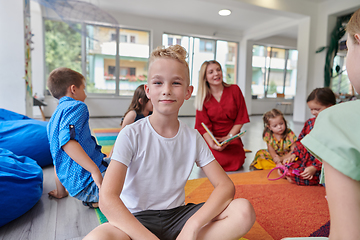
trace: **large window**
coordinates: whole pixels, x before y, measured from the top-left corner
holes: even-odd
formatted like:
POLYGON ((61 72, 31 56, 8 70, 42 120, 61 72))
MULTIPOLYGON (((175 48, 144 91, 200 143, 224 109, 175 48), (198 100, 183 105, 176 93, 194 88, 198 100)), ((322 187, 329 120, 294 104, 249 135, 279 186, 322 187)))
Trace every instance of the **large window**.
POLYGON ((86 78, 86 92, 92 94, 106 94, 128 96, 132 96, 137 86, 147 81, 147 66, 150 50, 150 32, 139 30, 90 24, 78 24, 78 31, 72 29, 66 23, 49 20, 45 20, 46 31, 45 31, 47 74, 57 67, 68 67, 82 73, 86 78), (86 34, 81 35, 81 29, 86 29, 86 34))
POLYGON ((343 95, 349 94, 352 95, 352 86, 349 80, 347 73, 345 64, 346 60, 346 56, 341 55, 337 55, 334 59, 333 66, 333 72, 331 84, 331 88, 336 94, 343 95))
POLYGON ((193 95, 196 95, 198 85, 199 73, 201 65, 204 61, 213 60, 217 60, 221 64, 223 72, 223 79, 228 83, 232 84, 236 83, 238 47, 238 43, 234 42, 200 38, 195 37, 178 35, 170 34, 163 34, 163 45, 166 47, 173 45, 178 44, 182 46, 187 50, 188 54, 188 59, 189 67, 190 71, 191 83, 194 87, 193 95))
MULTIPOLYGON (((338 48, 333 60, 332 65, 332 70, 330 86, 333 92, 337 94, 340 100, 346 99, 350 96, 356 95, 357 94, 351 83, 350 83, 346 69, 346 64, 347 47, 346 43, 348 35, 344 34, 340 39, 335 39, 336 37, 332 35, 332 41, 338 41, 338 48)), ((351 14, 338 17, 336 31, 340 33, 345 29, 348 22, 352 13, 351 14)))
POLYGON ((349 80, 348 75, 346 69, 346 59, 347 49, 346 45, 347 35, 345 35, 339 42, 339 47, 337 53, 338 54, 334 57, 333 64, 331 83, 331 88, 334 92, 334 93, 338 94, 340 99, 345 98, 349 95, 355 95, 356 93, 349 80))
POLYGON ((279 96, 289 98, 295 97, 296 87, 297 63, 297 50, 286 49, 271 47, 256 45, 253 46, 252 69, 253 69, 252 76, 252 95, 258 98, 274 98, 279 96))
POLYGON ((49 76, 50 72, 56 68, 61 67, 67 67, 79 72, 83 69, 81 67, 82 62, 81 47, 81 24, 74 25, 75 29, 71 28, 67 23, 57 21, 45 20, 44 24, 45 26, 45 66, 46 78, 49 76))
POLYGON ((136 30, 92 25, 87 25, 87 32, 88 34, 86 42, 87 66, 87 74, 88 78, 87 89, 88 93, 108 93, 118 95, 132 95, 137 86, 147 81, 147 66, 149 55, 149 32, 136 30), (117 69, 119 74, 117 76, 117 69))

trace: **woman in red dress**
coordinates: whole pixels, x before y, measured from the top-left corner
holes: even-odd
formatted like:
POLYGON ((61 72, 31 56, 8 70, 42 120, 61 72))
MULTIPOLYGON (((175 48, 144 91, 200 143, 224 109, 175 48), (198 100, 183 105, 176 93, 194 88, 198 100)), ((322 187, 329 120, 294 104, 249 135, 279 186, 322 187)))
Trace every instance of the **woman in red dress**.
POLYGON ((203 122, 209 129, 217 139, 220 142, 240 132, 242 125, 249 122, 249 118, 244 98, 240 89, 237 85, 231 85, 224 82, 222 70, 220 64, 216 61, 205 61, 202 65, 200 70, 198 91, 195 99, 196 117, 195 127, 204 138, 216 159, 225 171, 236 171, 243 165, 245 158, 245 154, 242 142, 240 138, 234 140, 220 147, 213 140, 210 135, 206 131, 201 124, 203 122))

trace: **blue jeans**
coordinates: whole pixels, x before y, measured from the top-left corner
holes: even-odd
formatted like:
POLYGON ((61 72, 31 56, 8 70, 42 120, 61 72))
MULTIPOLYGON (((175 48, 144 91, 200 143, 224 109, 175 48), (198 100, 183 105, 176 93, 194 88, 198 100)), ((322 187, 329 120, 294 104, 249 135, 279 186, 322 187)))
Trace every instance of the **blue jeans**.
MULTIPOLYGON (((99 189, 94 181, 93 181, 80 192, 76 195, 74 197, 86 203, 95 203, 99 202, 99 189)), ((103 161, 103 165, 105 165, 110 163, 110 158, 104 158, 103 161)), ((100 174, 104 177, 106 170, 100 174)))

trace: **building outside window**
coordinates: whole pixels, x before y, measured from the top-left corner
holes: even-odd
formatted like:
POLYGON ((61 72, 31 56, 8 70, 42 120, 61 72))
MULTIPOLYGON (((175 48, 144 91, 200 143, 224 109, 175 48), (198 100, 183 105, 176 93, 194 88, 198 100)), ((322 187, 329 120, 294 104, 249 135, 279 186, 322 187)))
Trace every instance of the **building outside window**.
POLYGON ((86 47, 87 59, 87 70, 88 76, 87 91, 90 93, 108 93, 118 95, 126 95, 131 96, 138 85, 145 83, 147 80, 147 66, 149 55, 149 32, 130 29, 119 29, 120 43, 119 44, 119 78, 116 77, 116 71, 109 72, 107 70, 116 68, 116 53, 117 41, 106 41, 106 37, 110 32, 117 31, 118 29, 103 26, 87 25, 88 34, 86 47), (117 89, 119 89, 119 94, 117 94, 117 89))
POLYGON ((253 68, 252 77, 252 95, 258 98, 275 98, 279 96, 287 98, 294 98, 296 91, 297 63, 297 57, 298 53, 297 50, 286 49, 257 45, 253 45, 252 70, 253 68))
POLYGON ((147 67, 150 50, 150 35, 149 31, 112 27, 90 24, 78 24, 79 31, 75 31, 65 23, 51 20, 45 20, 45 47, 46 71, 47 77, 50 72, 57 67, 64 66, 71 68, 83 74, 86 78, 86 91, 90 94, 106 94, 128 96, 132 96, 137 86, 147 81, 147 67), (86 36, 82 36, 80 30, 86 28, 86 36), (82 46, 86 50, 82 53, 82 46))
MULTIPOLYGON (((127 41, 127 35, 120 34, 120 42, 126 43, 127 41)), ((116 39, 116 38, 115 37, 115 39, 116 39)))
POLYGON ((210 40, 200 39, 200 51, 203 52, 213 52, 214 48, 215 50, 214 41, 210 40))
POLYGON ((193 95, 196 95, 197 92, 199 75, 200 68, 204 61, 217 60, 221 65, 223 72, 223 77, 224 81, 230 84, 235 84, 237 76, 238 54, 238 43, 226 41, 218 40, 206 39, 189 36, 178 35, 172 34, 163 34, 163 44, 166 47, 176 44, 180 45, 184 47, 188 53, 187 61, 189 65, 191 85, 194 87, 193 95))

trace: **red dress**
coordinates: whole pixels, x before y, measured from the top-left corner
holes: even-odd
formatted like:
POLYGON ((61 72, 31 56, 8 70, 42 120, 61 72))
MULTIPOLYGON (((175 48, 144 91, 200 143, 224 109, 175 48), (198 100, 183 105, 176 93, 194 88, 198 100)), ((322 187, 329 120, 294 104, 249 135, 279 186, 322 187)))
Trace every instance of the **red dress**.
MULTIPOLYGON (((202 111, 196 111, 196 118, 195 127, 202 136, 206 131, 201 124, 203 121, 215 137, 222 137, 227 136, 233 125, 240 124, 244 124, 250 122, 244 98, 240 89, 237 85, 232 85, 226 88, 225 86, 219 103, 211 94, 210 99, 204 102, 202 111)), ((215 158, 224 169, 226 171, 236 171, 243 165, 245 158, 245 153, 243 148, 243 144, 240 138, 230 142, 228 146, 222 151, 218 151, 210 148, 215 158)))
POLYGON ((295 148, 292 153, 295 154, 298 160, 288 167, 289 171, 287 177, 289 177, 292 181, 298 185, 319 185, 322 166, 322 163, 310 153, 300 141, 313 129, 315 123, 316 117, 308 119, 303 128, 296 142, 295 148), (305 179, 302 177, 293 173, 295 169, 298 173, 302 173, 308 166, 313 166, 317 169, 312 179, 305 179))

